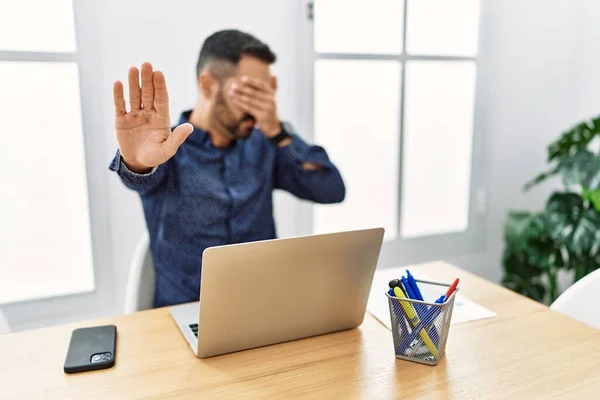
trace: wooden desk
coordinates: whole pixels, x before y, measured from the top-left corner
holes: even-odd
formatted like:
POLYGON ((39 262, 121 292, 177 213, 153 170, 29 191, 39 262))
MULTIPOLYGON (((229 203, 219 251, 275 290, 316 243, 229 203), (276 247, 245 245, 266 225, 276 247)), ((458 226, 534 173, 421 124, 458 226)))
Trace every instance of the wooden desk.
POLYGON ((322 399, 436 399, 545 398, 555 396, 571 398, 593 398, 600 390, 600 331, 554 312, 541 305, 445 263, 431 263, 420 267, 429 275, 449 282, 458 275, 461 279, 461 292, 499 314, 494 318, 451 326, 445 358, 435 367, 427 366, 395 359, 390 331, 369 315, 358 329, 202 360, 195 358, 172 320, 167 309, 160 309, 109 319, 48 328, 0 337, 0 399, 162 399, 284 399, 299 398, 322 399), (65 376, 62 369, 71 331, 75 328, 109 323, 118 325, 117 365, 109 370, 65 376))

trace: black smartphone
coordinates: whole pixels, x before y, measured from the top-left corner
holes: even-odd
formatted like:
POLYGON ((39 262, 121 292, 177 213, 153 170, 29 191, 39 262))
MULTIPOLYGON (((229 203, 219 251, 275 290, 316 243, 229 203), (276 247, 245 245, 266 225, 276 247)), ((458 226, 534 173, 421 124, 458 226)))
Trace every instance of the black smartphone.
POLYGON ((77 329, 72 332, 71 338, 64 366, 64 373, 74 373, 104 369, 109 368, 115 365, 116 349, 116 337, 117 331, 114 325, 92 327, 77 329))

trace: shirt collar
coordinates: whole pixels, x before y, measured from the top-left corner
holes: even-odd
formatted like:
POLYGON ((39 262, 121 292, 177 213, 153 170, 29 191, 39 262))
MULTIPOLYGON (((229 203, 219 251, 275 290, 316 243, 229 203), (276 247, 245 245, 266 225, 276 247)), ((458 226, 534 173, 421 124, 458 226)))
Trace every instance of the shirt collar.
MULTIPOLYGON (((210 147, 211 145, 210 136, 207 131, 199 129, 194 126, 194 129, 192 133, 186 140, 206 147, 210 147)), ((189 123, 190 116, 193 110, 188 110, 181 113, 178 125, 185 123, 189 123)))

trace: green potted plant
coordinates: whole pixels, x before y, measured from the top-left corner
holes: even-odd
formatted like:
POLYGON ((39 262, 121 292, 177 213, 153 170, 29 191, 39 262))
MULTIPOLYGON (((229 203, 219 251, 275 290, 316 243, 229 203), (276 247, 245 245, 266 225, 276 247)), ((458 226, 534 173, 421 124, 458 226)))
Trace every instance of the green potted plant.
POLYGON ((600 137, 600 117, 578 124, 562 134, 559 139, 548 146, 548 162, 551 166, 549 170, 540 174, 525 185, 524 190, 528 190, 551 177, 560 176, 563 186, 562 190, 554 192, 547 201, 544 209, 538 212, 510 211, 505 226, 505 248, 503 256, 504 273, 502 282, 504 286, 538 301, 550 303, 558 297, 557 278, 560 270, 570 271, 575 282, 590 272, 600 267, 600 153, 594 149, 596 143, 595 138, 600 137))

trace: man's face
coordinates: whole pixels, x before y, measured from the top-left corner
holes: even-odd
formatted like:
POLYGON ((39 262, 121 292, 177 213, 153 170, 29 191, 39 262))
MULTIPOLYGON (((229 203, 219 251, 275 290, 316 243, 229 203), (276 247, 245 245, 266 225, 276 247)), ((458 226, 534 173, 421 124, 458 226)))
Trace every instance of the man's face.
POLYGON ((253 78, 260 79, 273 85, 273 78, 270 72, 270 68, 268 64, 256 58, 248 56, 243 56, 240 61, 234 74, 224 79, 214 100, 212 116, 218 124, 224 127, 235 139, 244 139, 249 137, 256 123, 254 116, 248 114, 235 105, 226 94, 231 84, 239 82, 242 76, 247 76, 253 78))

